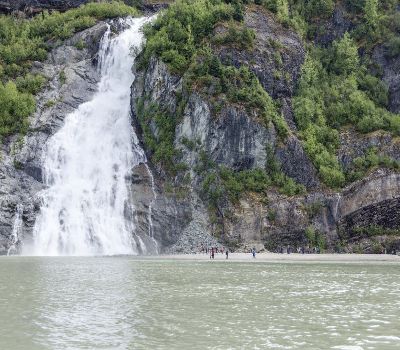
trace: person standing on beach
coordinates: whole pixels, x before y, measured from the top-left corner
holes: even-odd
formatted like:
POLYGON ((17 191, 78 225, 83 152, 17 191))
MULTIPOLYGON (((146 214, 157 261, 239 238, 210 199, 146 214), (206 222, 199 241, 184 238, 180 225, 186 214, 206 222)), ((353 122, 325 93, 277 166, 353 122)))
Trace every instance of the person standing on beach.
POLYGON ((226 255, 226 259, 228 259, 229 251, 227 248, 225 253, 226 255))
POLYGON ((256 251, 254 247, 252 249, 252 255, 254 259, 256 256, 256 251))

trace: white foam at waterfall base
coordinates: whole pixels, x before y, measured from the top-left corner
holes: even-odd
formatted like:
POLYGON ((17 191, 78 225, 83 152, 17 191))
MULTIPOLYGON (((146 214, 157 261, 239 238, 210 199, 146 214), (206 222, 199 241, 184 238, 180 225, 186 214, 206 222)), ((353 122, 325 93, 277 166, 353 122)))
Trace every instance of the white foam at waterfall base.
MULTIPOLYGON (((50 138, 45 149, 43 166, 44 180, 48 188, 41 193, 43 203, 35 224, 33 249, 26 254, 41 255, 100 255, 137 254, 136 244, 133 235, 134 229, 132 222, 129 218, 132 208, 128 200, 129 196, 127 178, 133 166, 145 161, 143 151, 133 143, 133 132, 130 122, 130 87, 134 78, 132 71, 133 60, 132 47, 139 48, 143 37, 140 29, 149 18, 127 19, 130 28, 113 38, 109 29, 105 34, 100 45, 99 58, 99 66, 101 77, 97 92, 91 101, 83 104, 74 112, 66 116, 64 126, 50 138)), ((138 244, 143 244, 141 239, 137 239, 138 244)))

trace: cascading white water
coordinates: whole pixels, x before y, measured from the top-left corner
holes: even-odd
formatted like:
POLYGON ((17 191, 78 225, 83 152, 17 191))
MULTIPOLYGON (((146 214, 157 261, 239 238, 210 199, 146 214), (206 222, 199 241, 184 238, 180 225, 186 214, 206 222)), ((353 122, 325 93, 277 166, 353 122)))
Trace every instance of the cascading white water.
POLYGON ((148 233, 154 244, 157 254, 158 252, 158 244, 154 237, 154 232, 152 216, 153 214, 153 206, 157 198, 157 194, 155 188, 154 176, 153 175, 147 163, 145 163, 146 168, 149 174, 151 182, 151 186, 153 197, 149 204, 148 217, 149 228, 149 232, 148 233))
POLYGON ((16 208, 16 210, 13 227, 12 233, 10 237, 10 244, 9 248, 7 252, 7 255, 9 255, 17 253, 17 245, 19 242, 19 238, 21 233, 23 222, 22 218, 23 212, 23 206, 22 204, 18 204, 16 208))
POLYGON ((113 38, 109 29, 103 37, 99 53, 99 66, 101 77, 97 92, 91 101, 83 104, 74 112, 66 116, 64 125, 47 143, 44 158, 44 180, 48 188, 42 193, 43 203, 34 228, 33 255, 96 255, 137 254, 136 245, 132 236, 134 230, 132 220, 127 219, 133 207, 128 203, 129 193, 127 178, 133 166, 145 161, 144 153, 133 140, 134 133, 130 124, 129 112, 130 108, 130 87, 134 78, 131 69, 133 61, 132 47, 138 48, 142 41, 141 26, 151 19, 144 18, 126 20, 130 28, 113 38))

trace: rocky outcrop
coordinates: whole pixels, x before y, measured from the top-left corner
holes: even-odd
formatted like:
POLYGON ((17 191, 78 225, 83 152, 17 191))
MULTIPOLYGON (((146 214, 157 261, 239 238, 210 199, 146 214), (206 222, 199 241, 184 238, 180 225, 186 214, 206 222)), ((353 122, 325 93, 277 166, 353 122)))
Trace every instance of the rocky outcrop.
MULTIPOLYGON (((199 141, 203 149, 210 157, 213 162, 237 170, 242 170, 254 168, 265 168, 266 164, 266 144, 274 145, 276 138, 275 131, 272 125, 268 128, 265 128, 248 116, 246 112, 233 106, 228 105, 222 109, 220 114, 217 118, 211 114, 210 108, 207 102, 197 94, 192 94, 189 98, 182 120, 179 124, 176 131, 176 143, 179 144, 181 139, 185 139, 199 141)), ((194 165, 193 151, 182 148, 184 154, 183 159, 187 164, 194 165)))
POLYGON ((59 129, 63 122, 63 118, 75 109, 83 102, 88 101, 96 90, 99 75, 96 67, 98 47, 102 36, 107 28, 106 23, 102 22, 76 35, 51 52, 47 61, 43 63, 33 62, 33 72, 43 74, 48 79, 47 88, 37 96, 37 111, 29 118, 30 130, 23 139, 13 137, 4 144, 1 151, 0 180, 0 254, 4 254, 9 246, 18 203, 23 206, 23 223, 20 234, 30 239, 36 215, 40 205, 40 199, 37 195, 42 188, 41 158, 47 139, 59 129), (76 44, 81 41, 85 44, 83 49, 77 49, 76 44))
MULTIPOLYGON (((208 241, 202 238, 215 233, 215 217, 211 216, 201 194, 201 179, 195 170, 199 163, 199 150, 205 152, 211 162, 236 170, 263 168, 267 165, 266 146, 271 147, 285 174, 306 186, 309 190, 306 195, 287 197, 272 189, 268 191, 267 198, 254 194, 243 196, 238 204, 224 203, 222 209, 226 214, 222 220, 223 229, 218 234, 218 240, 236 250, 245 250, 253 246, 263 249, 277 250, 288 245, 294 248, 311 244, 305 233, 311 228, 331 251, 350 251, 365 248, 368 252, 375 239, 382 249, 393 243, 392 237, 381 236, 357 242, 357 246, 348 245, 354 227, 375 225, 391 227, 400 224, 394 212, 398 209, 400 185, 398 175, 389 171, 377 170, 366 178, 340 191, 329 191, 321 185, 315 169, 298 138, 291 105, 291 101, 305 54, 303 44, 297 35, 276 22, 272 15, 257 7, 249 7, 245 16, 245 26, 256 29, 254 49, 243 50, 228 44, 223 46, 213 45, 214 52, 223 62, 239 67, 245 64, 256 74, 266 91, 281 103, 283 113, 292 131, 284 142, 278 139, 273 124, 266 127, 260 124, 252 114, 236 105, 226 103, 218 113, 214 113, 207 96, 194 92, 188 93, 184 88, 181 79, 170 74, 165 64, 153 57, 145 70, 137 73, 138 77, 132 88, 133 123, 139 137, 143 142, 143 135, 135 113, 136 98, 146 99, 147 103, 154 103, 174 114, 184 97, 185 104, 182 115, 178 121, 175 134, 175 147, 181 152, 178 161, 187 165, 190 176, 189 194, 183 201, 172 204, 176 208, 185 203, 189 209, 182 232, 167 243, 166 251, 190 252, 193 248, 208 241), (196 147, 190 147, 182 140, 189 140, 196 147)), ((378 146, 378 152, 399 160, 398 140, 382 131, 361 136, 351 129, 341 132, 339 159, 345 170, 350 169, 355 158, 363 156, 370 147, 378 146)), ((321 43, 330 42, 344 33, 350 26, 341 8, 335 9, 330 36, 320 37, 321 43)), ((160 166, 154 166, 160 199, 165 195, 163 184, 166 180, 173 183, 181 179, 169 177, 160 166)), ((227 28, 222 25, 216 28, 216 34, 224 33, 227 28)), ((161 219, 159 229, 168 224, 168 219, 161 219)), ((150 125, 154 135, 158 132, 154 125, 150 125)))
MULTIPOLYGON (((249 67, 258 78, 261 84, 271 97, 280 101, 282 114, 292 130, 296 132, 296 126, 294 121, 291 100, 300 74, 300 70, 305 58, 305 50, 301 39, 298 34, 291 30, 282 26, 268 11, 261 7, 257 6, 247 8, 244 20, 244 26, 255 31, 255 41, 251 49, 246 50, 227 45, 223 46, 214 46, 214 50, 224 64, 231 64, 238 68, 243 65, 249 67)), ((308 188, 316 188, 319 184, 317 173, 312 163, 304 151, 294 132, 284 145, 278 145, 275 149, 275 155, 280 162, 285 173, 308 188)), ((226 27, 218 26, 215 31, 220 35, 226 31, 226 27)), ((268 144, 275 146, 275 140, 270 139, 268 144)))
POLYGON ((321 19, 317 20, 314 24, 317 29, 316 30, 314 38, 314 41, 322 46, 326 46, 330 45, 333 41, 340 38, 347 32, 351 31, 355 27, 350 17, 347 13, 342 3, 338 2, 335 7, 332 15, 327 19, 321 19))
MULTIPOLYGON (((399 212, 400 186, 400 176, 387 171, 379 170, 363 180, 352 185, 337 193, 328 193, 316 192, 301 196, 290 198, 269 192, 267 204, 262 204, 255 198, 245 198, 241 200, 240 207, 235 210, 231 222, 227 224, 230 238, 237 243, 258 242, 263 242, 269 250, 278 251, 280 247, 290 246, 294 248, 309 245, 304 231, 309 227, 313 227, 318 232, 324 234, 329 250, 336 250, 341 242, 354 242, 354 229, 375 226, 386 228, 396 228, 400 226, 399 212)), ((378 236, 373 239, 379 240, 383 250, 387 243, 393 244, 393 237, 385 237, 378 236)), ((346 249, 345 245, 339 249, 346 249)))
POLYGON ((382 154, 400 162, 400 144, 398 138, 385 131, 377 131, 367 134, 361 134, 361 135, 351 128, 340 132, 340 147, 338 153, 338 158, 344 170, 349 170, 352 166, 355 158, 364 156, 369 149, 374 148, 378 154, 382 154))
POLYGON ((4 12, 7 13, 15 11, 21 11, 29 13, 34 13, 39 12, 45 10, 57 10, 64 11, 74 7, 77 7, 83 4, 88 2, 88 0, 0 0, 0 12, 4 12))
MULTIPOLYGON (((300 69, 305 57, 305 51, 300 37, 292 30, 285 28, 274 19, 273 15, 260 6, 249 8, 246 12, 243 25, 250 29, 254 30, 256 36, 253 48, 249 50, 238 49, 230 46, 214 47, 215 51, 223 63, 230 64, 239 67, 242 65, 248 66, 256 75, 264 88, 273 98, 291 97, 300 72, 300 69)), ((220 34, 223 33, 226 29, 220 27, 215 30, 220 34)))
POLYGON ((388 48, 384 45, 379 45, 374 48, 372 56, 373 61, 377 64, 382 74, 382 80, 386 83, 388 87, 389 97, 389 102, 388 106, 390 111, 394 113, 400 113, 400 57, 399 55, 392 57, 388 54, 388 48))
MULTIPOLYGON (((135 203, 134 211, 136 224, 135 229, 136 235, 155 242, 157 250, 142 252, 143 253, 156 253, 161 251, 165 247, 171 246, 177 242, 181 234, 192 219, 192 210, 189 202, 174 195, 163 192, 158 180, 153 178, 150 168, 144 164, 140 164, 132 169, 132 185, 131 189, 132 203, 135 203)), ((145 242, 147 247, 153 247, 152 242, 145 242)))

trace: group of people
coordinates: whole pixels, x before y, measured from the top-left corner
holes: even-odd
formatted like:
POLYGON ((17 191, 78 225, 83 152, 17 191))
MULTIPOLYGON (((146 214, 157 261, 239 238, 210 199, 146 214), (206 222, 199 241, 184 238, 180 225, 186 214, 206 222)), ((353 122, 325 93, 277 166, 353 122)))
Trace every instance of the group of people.
POLYGON ((278 247, 277 252, 281 254, 287 253, 288 254, 292 253, 305 254, 318 254, 320 253, 320 249, 319 247, 315 247, 311 248, 309 246, 305 247, 304 246, 295 248, 292 248, 292 247, 288 245, 287 247, 283 247, 283 246, 278 247))
POLYGON ((206 247, 202 246, 200 250, 201 253, 210 254, 210 259, 214 259, 216 254, 220 253, 222 254, 226 253, 225 254, 227 260, 229 256, 229 251, 228 249, 224 249, 224 247, 219 247, 221 248, 215 247, 206 247))
MULTIPOLYGON (((202 246, 200 249, 201 254, 202 253, 209 254, 210 259, 214 259, 217 253, 225 254, 226 259, 230 258, 229 257, 229 251, 227 248, 221 247, 220 248, 216 247, 206 247, 202 246)), ((254 259, 256 256, 256 249, 253 247, 250 251, 254 259)))

